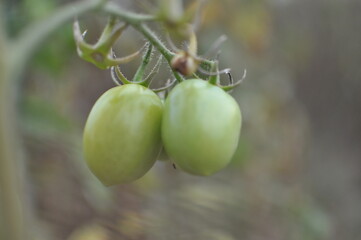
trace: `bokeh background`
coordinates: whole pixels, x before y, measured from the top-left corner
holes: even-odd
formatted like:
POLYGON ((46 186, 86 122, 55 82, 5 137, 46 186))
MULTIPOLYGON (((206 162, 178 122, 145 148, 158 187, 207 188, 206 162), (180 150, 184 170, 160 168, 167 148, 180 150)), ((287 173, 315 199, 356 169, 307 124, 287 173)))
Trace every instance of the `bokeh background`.
MULTIPOLYGON (((227 34, 228 40, 223 44, 220 58, 221 68, 230 67, 234 78, 240 77, 247 68, 247 78, 232 94, 242 108, 243 124, 239 147, 229 167, 211 177, 195 177, 174 169, 169 161, 159 161, 145 177, 131 184, 106 188, 89 172, 82 158, 82 131, 88 114, 96 99, 105 91, 114 86, 109 73, 81 60, 76 53, 71 24, 65 26, 52 36, 31 61, 22 82, 22 92, 19 105, 19 120, 26 157, 27 194, 30 200, 31 211, 36 220, 29 224, 43 240, 108 240, 113 239, 146 240, 236 240, 240 239, 255 240, 353 240, 361 238, 361 2, 357 0, 207 0, 203 7, 200 16, 201 24, 198 33, 200 53, 205 52, 220 35, 227 34)), ((27 23, 47 17, 58 7, 71 1, 49 0, 5 0, 9 34, 15 36, 27 23)), ((144 37, 129 28, 117 43, 115 50, 119 57, 131 52, 143 45, 144 37)), ((88 30, 87 41, 96 41, 106 21, 106 15, 90 14, 81 19, 81 27, 88 30)), ((148 4, 155 5, 154 1, 118 1, 126 8, 139 12, 149 12, 148 4)), ((164 63, 157 77, 159 85, 170 76, 168 67, 164 63)), ((139 59, 122 67, 126 76, 134 75, 139 59)), ((155 31, 163 32, 154 25, 155 31)))

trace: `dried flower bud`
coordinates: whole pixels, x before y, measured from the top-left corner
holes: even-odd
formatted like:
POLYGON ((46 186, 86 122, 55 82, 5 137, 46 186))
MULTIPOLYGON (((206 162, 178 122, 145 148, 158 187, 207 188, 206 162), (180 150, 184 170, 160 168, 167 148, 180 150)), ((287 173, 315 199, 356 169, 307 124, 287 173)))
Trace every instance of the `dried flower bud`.
POLYGON ((180 73, 185 76, 189 76, 196 72, 198 65, 199 64, 197 60, 188 53, 184 51, 181 51, 175 55, 171 61, 171 65, 172 69, 180 73))

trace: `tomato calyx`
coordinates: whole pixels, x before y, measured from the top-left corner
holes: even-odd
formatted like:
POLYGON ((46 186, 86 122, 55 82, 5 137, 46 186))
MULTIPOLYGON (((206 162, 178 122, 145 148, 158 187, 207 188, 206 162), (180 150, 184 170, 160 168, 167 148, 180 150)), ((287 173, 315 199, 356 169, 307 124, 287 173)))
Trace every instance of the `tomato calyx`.
POLYGON ((221 71, 218 70, 218 61, 216 61, 212 64, 211 69, 211 70, 215 72, 214 74, 211 73, 208 79, 208 82, 213 85, 215 85, 221 88, 226 91, 230 91, 232 90, 241 83, 243 82, 243 81, 246 77, 247 72, 245 68, 243 75, 240 80, 234 81, 231 73, 231 69, 225 69, 221 71), (220 74, 227 74, 229 79, 229 84, 227 85, 222 85, 220 82, 220 74))
POLYGON ((246 77, 247 73, 246 69, 245 69, 243 74, 241 78, 238 80, 234 82, 233 79, 233 78, 230 72, 227 73, 227 74, 229 78, 230 84, 224 86, 218 83, 216 85, 226 91, 230 91, 234 89, 234 88, 242 83, 246 77))
POLYGON ((112 47, 116 41, 127 27, 128 23, 121 23, 119 19, 114 16, 110 16, 108 22, 103 31, 98 41, 94 44, 90 44, 85 41, 86 31, 82 33, 80 29, 79 23, 76 19, 73 25, 73 32, 78 54, 81 58, 92 63, 102 69, 110 69, 112 79, 117 85, 130 84, 138 84, 151 89, 155 92, 169 91, 177 82, 181 82, 189 78, 194 78, 203 79, 227 91, 231 90, 243 81, 246 75, 246 70, 240 80, 234 82, 229 68, 218 70, 218 57, 220 53, 219 48, 222 43, 226 40, 226 36, 223 35, 214 42, 211 47, 204 56, 209 56, 206 58, 197 55, 198 46, 197 37, 195 33, 195 26, 190 24, 186 24, 188 34, 187 35, 189 44, 185 50, 177 48, 172 41, 169 34, 166 34, 167 40, 174 52, 169 51, 169 55, 165 57, 171 68, 175 79, 168 81, 164 86, 155 89, 150 86, 162 63, 162 56, 165 53, 160 51, 159 57, 152 69, 145 75, 145 71, 151 60, 153 53, 153 44, 159 49, 159 45, 150 39, 151 45, 148 41, 144 46, 134 53, 124 57, 117 57, 113 51, 112 47), (119 65, 130 62, 140 55, 145 49, 141 63, 131 80, 124 76, 119 65), (228 74, 230 85, 222 85, 220 79, 220 74, 228 74), (185 76, 184 79, 181 75, 185 76))
POLYGON ((150 88, 150 84, 151 84, 154 77, 158 72, 161 64, 162 56, 159 56, 158 60, 154 66, 150 71, 146 77, 145 75, 145 71, 148 65, 151 60, 151 56, 153 52, 153 45, 147 42, 146 47, 146 52, 143 57, 142 62, 138 68, 131 81, 123 74, 119 66, 112 66, 110 70, 111 72, 111 77, 114 82, 118 85, 129 84, 138 84, 148 88, 155 92, 161 92, 169 89, 176 83, 176 79, 173 79, 173 81, 167 81, 166 85, 162 87, 158 88, 150 88))
MULTIPOLYGON (((190 76, 194 78, 202 79, 202 77, 199 77, 197 73, 198 72, 204 76, 208 76, 208 82, 221 88, 226 91, 230 91, 237 86, 245 79, 246 75, 246 69, 241 79, 233 83, 230 67, 219 71, 218 65, 219 67, 218 58, 220 52, 218 49, 215 60, 209 60, 199 56, 197 56, 197 39, 194 31, 191 31, 189 38, 189 44, 187 50, 181 50, 176 47, 172 41, 169 35, 167 35, 168 42, 173 49, 175 49, 176 53, 173 57, 170 64, 172 69, 180 73, 185 76, 190 76), (229 78, 230 84, 225 86, 220 83, 220 74, 227 74, 229 78)), ((223 35, 217 39, 205 55, 208 55, 212 52, 217 50, 222 43, 227 39, 226 36, 223 35)))
POLYGON ((115 42, 121 35, 123 31, 127 28, 128 24, 122 24, 117 21, 115 17, 110 17, 107 24, 102 33, 98 41, 94 44, 90 44, 85 41, 85 36, 88 31, 81 32, 80 27, 78 20, 75 20, 73 24, 73 33, 77 48, 78 55, 83 59, 87 61, 92 63, 99 68, 104 69, 108 69, 109 67, 130 62, 138 56, 144 47, 144 46, 137 51, 129 55, 120 58, 116 58, 113 52, 112 47, 115 42))

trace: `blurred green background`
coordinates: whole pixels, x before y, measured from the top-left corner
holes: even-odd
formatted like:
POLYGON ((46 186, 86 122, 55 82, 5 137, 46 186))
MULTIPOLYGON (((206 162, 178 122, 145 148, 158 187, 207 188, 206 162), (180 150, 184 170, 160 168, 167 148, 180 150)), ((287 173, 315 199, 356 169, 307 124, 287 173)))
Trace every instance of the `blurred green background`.
MULTIPOLYGON (((108 240, 112 239, 149 240, 284 240, 361 239, 361 1, 355 0, 207 0, 202 10, 200 28, 198 33, 200 53, 205 52, 220 35, 227 34, 228 40, 223 44, 220 58, 221 68, 230 67, 235 78, 242 76, 243 70, 247 69, 247 79, 231 93, 239 103, 243 116, 241 139, 235 156, 229 167, 211 177, 195 177, 174 169, 171 163, 159 161, 145 177, 131 184, 108 188, 102 186, 88 170, 82 158, 81 136, 87 115, 97 98, 105 91, 114 86, 109 72, 98 69, 77 56, 70 23, 63 27, 47 42, 31 61, 22 83, 22 92, 19 109, 22 139, 26 148, 26 171, 27 189, 36 223, 32 223, 44 240, 108 240)), ((5 0, 9 32, 13 37, 30 22, 43 19, 58 7, 72 1, 50 0, 5 0)), ((118 56, 124 56, 143 45, 144 37, 129 28, 117 43, 115 50, 118 56)), ((88 29, 87 40, 95 42, 106 22, 106 15, 90 13, 81 20, 82 29, 88 29)), ((154 3, 150 1, 116 1, 125 8, 140 12, 149 10, 145 5, 154 3)), ((135 73, 139 60, 121 67, 128 77, 135 73)), ((157 78, 161 84, 170 76, 168 67, 164 64, 157 78)))

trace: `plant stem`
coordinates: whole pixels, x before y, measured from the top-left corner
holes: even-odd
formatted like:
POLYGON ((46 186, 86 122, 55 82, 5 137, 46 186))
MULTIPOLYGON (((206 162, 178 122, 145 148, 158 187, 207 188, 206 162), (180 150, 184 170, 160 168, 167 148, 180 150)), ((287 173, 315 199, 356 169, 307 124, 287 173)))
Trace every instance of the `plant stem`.
MULTIPOLYGON (((132 80, 134 82, 140 82, 144 80, 144 72, 151 59, 151 57, 153 49, 153 45, 149 44, 147 47, 147 50, 144 56, 143 57, 141 64, 138 68, 132 80)), ((146 83, 146 85, 149 85, 149 83, 146 83)))
POLYGON ((18 145, 16 129, 14 125, 16 107, 15 104, 15 95, 14 90, 11 86, 9 75, 9 62, 5 60, 9 53, 7 48, 8 40, 6 34, 3 8, 4 6, 0 3, 0 90, 0 239, 7 239, 20 240, 24 239, 26 235, 25 230, 22 212, 23 212, 22 198, 21 194, 23 193, 19 179, 19 169, 16 160, 19 160, 21 154, 18 145))
POLYGON ((18 165, 21 157, 21 149, 18 147, 19 143, 17 136, 15 123, 16 107, 15 92, 9 77, 8 65, 4 57, 8 53, 6 48, 4 39, 0 39, 0 51, 2 54, 0 57, 0 204, 1 202, 0 211, 0 238, 5 239, 20 240, 25 239, 26 234, 25 232, 23 211, 24 209, 21 184, 19 171, 20 169, 18 165))
POLYGON ((152 15, 141 14, 135 13, 128 11, 123 10, 123 9, 116 4, 112 3, 108 3, 103 6, 102 10, 112 15, 115 15, 120 18, 124 21, 131 25, 138 24, 142 22, 150 21, 154 21, 156 18, 152 15))
MULTIPOLYGON (((143 23, 140 23, 132 25, 135 29, 142 33, 159 51, 165 58, 170 65, 171 60, 174 55, 174 53, 173 53, 167 49, 164 45, 152 31, 143 23)), ((177 72, 173 70, 172 71, 173 75, 174 75, 178 82, 182 82, 184 80, 182 76, 177 72)))
MULTIPOLYGON (((169 64, 171 60, 174 55, 174 53, 169 50, 163 43, 143 22, 148 21, 155 20, 154 16, 139 14, 132 13, 126 12, 116 5, 111 3, 107 3, 109 4, 104 5, 103 10, 108 13, 115 15, 132 26, 133 28, 137 30, 154 46, 158 49, 161 54, 162 54, 169 64)), ((178 82, 182 82, 184 80, 182 76, 177 72, 172 70, 173 75, 174 75, 178 82)))

